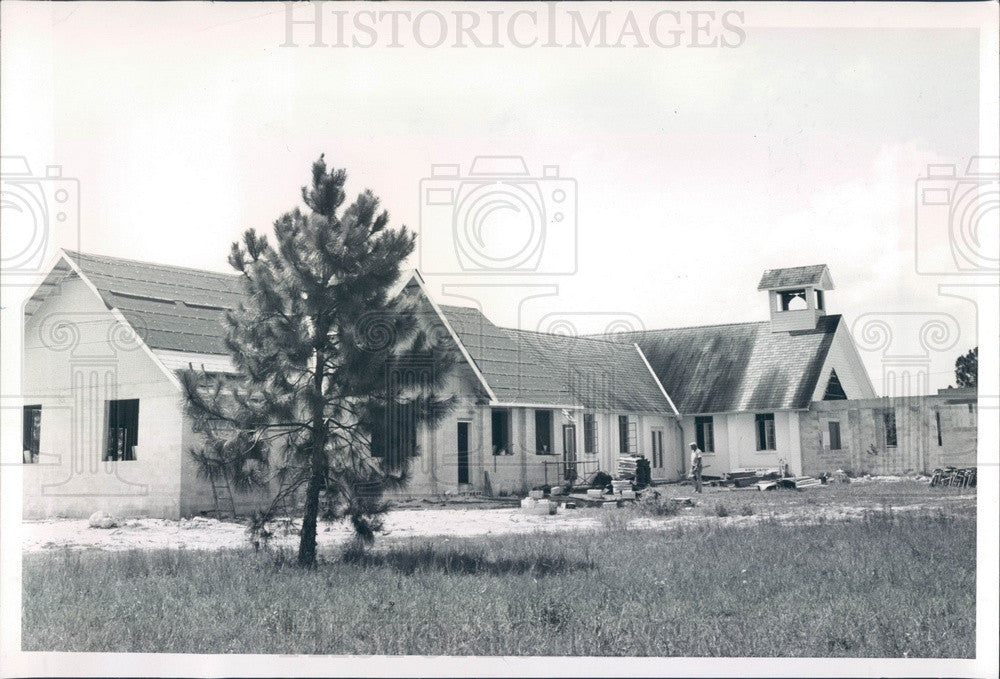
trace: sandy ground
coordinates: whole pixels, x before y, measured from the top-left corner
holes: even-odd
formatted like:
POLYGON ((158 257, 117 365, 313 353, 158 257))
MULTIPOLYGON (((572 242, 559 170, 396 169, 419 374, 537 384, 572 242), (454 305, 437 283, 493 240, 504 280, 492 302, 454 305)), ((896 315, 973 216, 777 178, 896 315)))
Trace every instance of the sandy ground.
MULTIPOLYGON (((773 508, 753 516, 731 516, 722 518, 705 514, 703 508, 682 510, 678 516, 661 518, 636 517, 625 510, 560 510, 556 516, 530 515, 518 508, 428 508, 390 511, 386 517, 383 536, 390 539, 418 537, 466 537, 483 535, 592 530, 606 525, 616 529, 642 529, 682 527, 705 522, 716 522, 737 526, 750 526, 765 520, 792 524, 843 520, 857 517, 872 507, 832 505, 823 507, 807 506, 773 508)), ((56 519, 41 521, 25 521, 22 525, 23 552, 38 552, 56 549, 96 549, 112 551, 135 549, 217 549, 246 547, 248 543, 245 524, 198 517, 188 520, 137 519, 121 521, 118 527, 107 529, 91 528, 86 520, 56 519)), ((351 532, 344 524, 321 524, 318 540, 320 549, 335 547, 349 539, 351 532)), ((930 503, 923 502, 894 507, 894 511, 911 511, 934 507, 975 506, 975 493, 964 496, 954 496, 930 503)), ((296 546, 298 537, 293 529, 278 531, 272 546, 296 546)))
MULTIPOLYGON (((248 546, 245 524, 198 517, 188 520, 138 519, 122 521, 118 527, 110 529, 89 528, 87 520, 57 519, 41 521, 25 521, 22 525, 22 543, 24 553, 65 548, 94 548, 111 551, 134 549, 183 548, 190 549, 219 549, 248 546)), ((529 515, 518 509, 429 509, 393 511, 387 515, 382 535, 395 538, 435 536, 448 537, 464 537, 494 534, 531 533, 539 531, 585 530, 600 526, 600 515, 595 512, 575 513, 568 511, 552 516, 529 515)), ((352 533, 344 524, 321 524, 318 539, 320 547, 337 545, 348 539, 352 533)), ((271 545, 297 545, 297 534, 279 530, 271 545)))

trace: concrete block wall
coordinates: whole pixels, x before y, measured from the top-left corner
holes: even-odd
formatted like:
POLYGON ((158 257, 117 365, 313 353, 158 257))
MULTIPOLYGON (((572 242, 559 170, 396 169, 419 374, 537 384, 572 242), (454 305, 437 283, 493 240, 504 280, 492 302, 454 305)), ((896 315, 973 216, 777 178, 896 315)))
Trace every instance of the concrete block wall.
POLYGON ((842 401, 815 401, 800 418, 804 473, 812 475, 843 469, 858 474, 900 474, 913 471, 927 472, 944 465, 969 466, 976 464, 976 445, 975 406, 970 410, 968 404, 953 404, 938 396, 918 396, 842 401), (883 413, 890 408, 895 412, 897 437, 895 446, 887 445, 883 413), (830 449, 828 426, 829 421, 841 422, 841 450, 830 449), (936 413, 941 413, 941 445, 938 445, 936 413))
POLYGON ((180 466, 182 427, 179 389, 143 347, 130 338, 127 330, 82 280, 75 278, 64 281, 26 322, 22 393, 24 405, 42 405, 39 463, 23 465, 23 508, 25 518, 62 516, 83 517, 101 509, 120 516, 151 516, 175 518, 180 515, 180 466), (107 401, 111 399, 139 399, 138 442, 135 461, 103 462, 107 431, 107 401))

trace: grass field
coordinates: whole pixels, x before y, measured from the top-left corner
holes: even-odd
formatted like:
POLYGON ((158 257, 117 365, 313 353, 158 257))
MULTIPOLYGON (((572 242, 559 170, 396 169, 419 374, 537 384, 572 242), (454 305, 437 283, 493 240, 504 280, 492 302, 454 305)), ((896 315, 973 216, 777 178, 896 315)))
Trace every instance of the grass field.
POLYGON ((181 550, 138 552, 63 551, 25 555, 23 583, 23 650, 79 651, 486 655, 973 657, 975 649, 975 516, 973 506, 957 512, 872 510, 853 520, 791 526, 768 520, 744 528, 716 521, 664 530, 635 530, 615 519, 596 530, 543 535, 382 541, 374 553, 331 556, 312 572, 291 567, 292 555, 234 550, 195 552, 181 550))

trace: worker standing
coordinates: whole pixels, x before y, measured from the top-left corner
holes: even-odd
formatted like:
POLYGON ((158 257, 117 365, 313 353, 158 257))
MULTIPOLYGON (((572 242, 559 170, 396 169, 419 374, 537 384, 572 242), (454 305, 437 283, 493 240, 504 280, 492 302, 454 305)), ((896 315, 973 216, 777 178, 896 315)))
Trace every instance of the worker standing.
POLYGON ((702 471, 703 467, 702 452, 695 441, 690 443, 691 454, 690 475, 694 482, 695 492, 702 493, 702 471))

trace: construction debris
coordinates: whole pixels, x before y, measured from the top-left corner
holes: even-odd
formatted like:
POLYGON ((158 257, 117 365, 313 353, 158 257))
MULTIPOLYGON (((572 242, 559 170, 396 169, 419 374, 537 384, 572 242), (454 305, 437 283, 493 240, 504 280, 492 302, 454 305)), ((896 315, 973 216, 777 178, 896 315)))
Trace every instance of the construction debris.
POLYGON ((88 520, 88 523, 91 528, 109 529, 118 526, 118 520, 113 516, 102 510, 98 510, 91 515, 88 520))
POLYGON ((558 504, 549 500, 543 499, 538 499, 531 497, 522 499, 521 506, 525 513, 536 515, 555 515, 557 512, 558 504))
POLYGON ((758 490, 773 490, 779 488, 798 490, 810 487, 821 486, 821 481, 817 478, 805 476, 798 477, 790 477, 772 478, 760 481, 756 483, 758 490))
POLYGON ((969 487, 976 487, 977 483, 977 468, 973 467, 965 468, 958 468, 950 466, 945 468, 939 468, 935 470, 930 482, 931 487, 941 486, 956 487, 962 488, 969 487))

